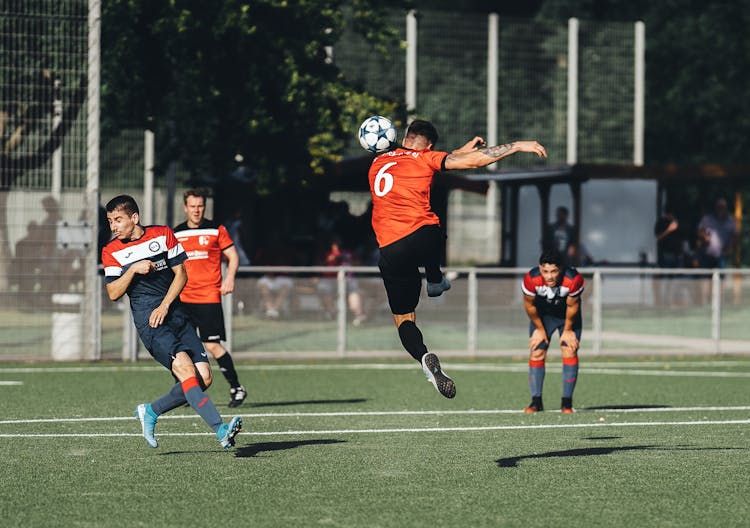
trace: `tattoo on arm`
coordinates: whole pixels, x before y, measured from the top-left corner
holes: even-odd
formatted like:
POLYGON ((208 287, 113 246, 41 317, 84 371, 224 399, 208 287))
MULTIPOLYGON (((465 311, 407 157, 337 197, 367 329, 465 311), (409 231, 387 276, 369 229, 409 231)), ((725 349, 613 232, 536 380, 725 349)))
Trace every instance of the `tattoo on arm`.
POLYGON ((499 157, 513 149, 513 143, 477 149, 482 153, 489 157, 494 158, 499 157))

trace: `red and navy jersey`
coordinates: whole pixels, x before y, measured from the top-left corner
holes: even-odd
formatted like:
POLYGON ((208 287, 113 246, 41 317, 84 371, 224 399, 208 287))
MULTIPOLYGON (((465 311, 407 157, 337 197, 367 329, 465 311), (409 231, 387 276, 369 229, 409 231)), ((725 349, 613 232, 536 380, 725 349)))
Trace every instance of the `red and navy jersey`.
POLYGON ((368 174, 373 204, 372 224, 379 246, 383 247, 409 235, 425 225, 440 225, 440 220, 431 209, 430 198, 430 189, 435 171, 443 170, 447 152, 427 150, 398 149, 385 153, 375 158, 372 163, 368 174))
POLYGON ((192 303, 221 303, 221 296, 220 291, 222 278, 221 269, 221 257, 224 250, 234 245, 232 240, 225 227, 210 220, 204 219, 197 228, 189 228, 186 221, 174 228, 175 235, 187 254, 188 259, 184 264, 189 280, 180 295, 181 302, 192 303))
POLYGON ((540 315, 552 315, 564 318, 567 305, 567 297, 573 297, 580 296, 584 289, 584 280, 582 276, 575 268, 570 267, 563 269, 562 278, 559 285, 552 287, 546 286, 538 266, 531 269, 525 276, 522 283, 522 290, 524 295, 536 297, 534 303, 540 315))
POLYGON ((152 261, 156 267, 155 271, 146 275, 136 274, 127 290, 134 318, 148 314, 162 302, 174 278, 172 267, 183 263, 188 257, 172 231, 168 226, 144 226, 144 235, 138 239, 126 241, 115 239, 108 243, 102 250, 102 263, 105 274, 105 283, 109 283, 119 278, 135 262, 146 259, 152 261))

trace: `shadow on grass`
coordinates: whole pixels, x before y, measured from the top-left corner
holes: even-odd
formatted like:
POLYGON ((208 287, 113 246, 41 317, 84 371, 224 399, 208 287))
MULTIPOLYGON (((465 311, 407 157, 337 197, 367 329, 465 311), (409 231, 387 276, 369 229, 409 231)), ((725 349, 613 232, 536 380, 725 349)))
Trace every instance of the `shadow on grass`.
POLYGON ((358 403, 362 403, 368 400, 364 398, 353 398, 351 399, 339 399, 317 400, 282 401, 278 402, 256 402, 249 405, 252 407, 276 407, 283 406, 306 405, 320 405, 337 404, 358 403))
POLYGON ((345 443, 343 440, 324 439, 326 440, 309 440, 278 442, 270 442, 256 443, 235 449, 235 457, 239 458, 254 457, 260 453, 271 451, 282 451, 304 446, 321 445, 328 445, 332 444, 345 443))
MULTIPOLYGON (((618 452, 631 451, 644 451, 651 450, 674 451, 696 451, 719 450, 747 450, 747 448, 703 448, 684 445, 671 447, 667 447, 652 445, 642 445, 638 446, 608 447, 583 448, 574 449, 514 457, 502 458, 495 461, 498 467, 505 468, 517 468, 521 460, 570 457, 578 457, 607 455, 618 452)), ((608 439, 606 436, 602 439, 608 439)))

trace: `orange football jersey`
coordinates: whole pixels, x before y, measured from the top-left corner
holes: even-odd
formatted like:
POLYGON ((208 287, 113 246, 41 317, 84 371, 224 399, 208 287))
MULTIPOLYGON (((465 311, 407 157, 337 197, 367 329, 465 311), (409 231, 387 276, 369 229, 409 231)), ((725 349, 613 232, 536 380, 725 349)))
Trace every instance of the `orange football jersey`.
POLYGON ((222 279, 221 270, 221 261, 222 251, 232 246, 233 242, 225 227, 212 221, 204 220, 198 228, 189 228, 186 222, 175 227, 175 235, 187 254, 188 260, 183 263, 188 275, 188 281, 180 296, 181 301, 188 303, 216 303, 221 302, 220 288, 222 279))
POLYGON ((447 152, 427 150, 396 149, 374 158, 369 171, 369 180, 373 204, 372 217, 372 224, 379 246, 384 247, 412 233, 422 226, 440 224, 438 216, 431 210, 430 199, 430 190, 434 173, 443 169, 447 152))

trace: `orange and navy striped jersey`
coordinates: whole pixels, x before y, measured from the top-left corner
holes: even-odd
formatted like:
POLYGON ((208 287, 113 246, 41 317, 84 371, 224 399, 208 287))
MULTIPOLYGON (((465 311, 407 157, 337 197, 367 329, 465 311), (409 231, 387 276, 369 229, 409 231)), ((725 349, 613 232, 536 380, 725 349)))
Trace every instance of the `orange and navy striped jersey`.
POLYGON ((430 189, 435 172, 443 170, 447 152, 427 150, 415 150, 399 148, 374 158, 369 171, 369 180, 373 204, 372 224, 379 246, 384 247, 412 233, 424 225, 440 225, 440 219, 431 209, 430 200, 430 189))
POLYGON ((143 227, 145 233, 137 240, 126 240, 114 239, 102 248, 102 263, 104 270, 106 285, 121 277, 130 266, 139 261, 147 259, 153 262, 156 268, 154 272, 146 274, 135 274, 127 290, 134 319, 139 323, 148 320, 148 314, 162 302, 174 278, 172 268, 186 261, 185 253, 170 227, 156 225, 143 227))
POLYGON ((186 252, 188 259, 184 264, 188 276, 188 280, 180 296, 181 301, 187 303, 221 303, 221 296, 220 291, 222 279, 221 268, 221 260, 222 252, 233 245, 233 241, 224 226, 210 220, 204 219, 197 228, 189 228, 185 222, 175 227, 175 235, 186 252))
POLYGON ((534 303, 541 315, 548 314, 564 318, 567 307, 567 297, 575 297, 581 295, 584 289, 584 278, 574 267, 568 267, 563 270, 560 282, 555 288, 547 286, 541 274, 539 266, 531 269, 525 276, 522 282, 522 290, 524 295, 535 297, 534 303))

